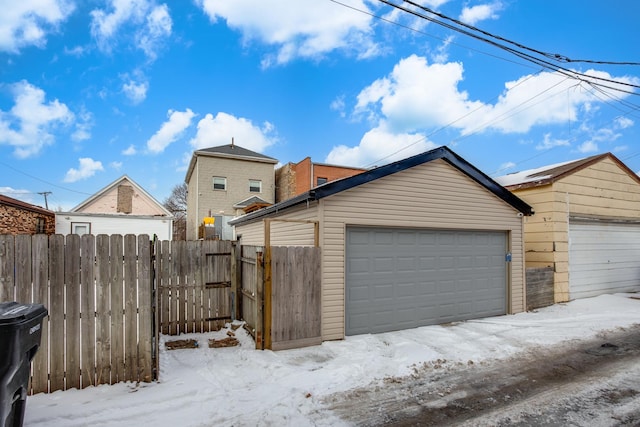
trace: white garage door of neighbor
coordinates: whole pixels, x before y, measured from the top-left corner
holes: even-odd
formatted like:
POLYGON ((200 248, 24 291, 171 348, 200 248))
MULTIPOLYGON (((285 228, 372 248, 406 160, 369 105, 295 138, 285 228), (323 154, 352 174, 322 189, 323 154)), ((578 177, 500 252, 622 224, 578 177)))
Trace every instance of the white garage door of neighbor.
POLYGON ((345 326, 346 335, 377 333, 490 316, 505 314, 507 305, 506 233, 462 230, 442 230, 347 227, 345 326))
POLYGON ((592 222, 570 221, 569 230, 569 275, 570 299, 575 299, 595 296, 608 293, 640 291, 640 224, 634 224, 603 222, 592 222))

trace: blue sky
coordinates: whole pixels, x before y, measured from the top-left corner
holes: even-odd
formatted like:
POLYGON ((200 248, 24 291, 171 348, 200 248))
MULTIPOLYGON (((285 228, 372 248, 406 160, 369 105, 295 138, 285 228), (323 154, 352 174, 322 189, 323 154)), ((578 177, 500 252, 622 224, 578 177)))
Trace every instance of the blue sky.
POLYGON ((282 163, 299 161, 309 155, 316 162, 365 167, 384 164, 445 144, 487 174, 496 176, 611 151, 635 172, 640 171, 640 50, 639 1, 621 0, 611 3, 592 0, 534 1, 526 0, 466 1, 435 0, 394 3, 424 16, 418 16, 379 1, 361 0, 157 0, 0 0, 0 193, 44 206, 43 192, 48 192, 49 208, 68 210, 125 173, 162 202, 183 179, 193 149, 234 143, 278 159, 282 163), (553 70, 494 46, 422 18, 445 20, 430 13, 435 11, 458 21, 455 25, 482 36, 459 22, 521 44, 516 49, 548 62, 553 70), (558 62, 537 52, 561 55, 575 61, 558 62))

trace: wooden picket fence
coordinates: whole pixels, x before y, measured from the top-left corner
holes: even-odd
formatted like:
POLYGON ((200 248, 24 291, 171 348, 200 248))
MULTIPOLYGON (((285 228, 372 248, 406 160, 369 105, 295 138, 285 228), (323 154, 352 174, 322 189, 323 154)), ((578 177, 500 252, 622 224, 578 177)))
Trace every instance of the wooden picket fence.
POLYGON ((50 235, 1 235, 0 240, 0 301, 17 301, 23 303, 43 304, 48 310, 48 316, 43 319, 41 345, 32 363, 31 391, 35 393, 86 387, 101 384, 112 384, 123 381, 152 381, 155 375, 152 281, 152 247, 148 236, 94 235, 50 235))
POLYGON ((263 247, 242 246, 230 241, 151 241, 147 235, 82 235, 16 235, 0 235, 0 300, 44 305, 49 312, 42 322, 41 345, 32 363, 31 392, 38 393, 130 381, 143 383, 157 379, 159 333, 173 335, 218 330, 231 320, 242 319, 256 340, 256 348, 278 350, 320 343, 320 249, 312 247, 263 247))

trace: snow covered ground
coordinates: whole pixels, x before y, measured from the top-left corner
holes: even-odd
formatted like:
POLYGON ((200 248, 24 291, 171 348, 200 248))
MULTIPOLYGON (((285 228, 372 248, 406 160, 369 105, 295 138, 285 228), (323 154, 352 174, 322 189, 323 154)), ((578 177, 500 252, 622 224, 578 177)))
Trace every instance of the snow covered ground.
POLYGON ((189 334, 178 337, 161 337, 160 379, 157 383, 135 385, 130 383, 30 396, 27 401, 24 426, 121 426, 150 425, 155 427, 168 426, 338 426, 347 424, 329 409, 325 402, 327 396, 359 387, 373 386, 390 377, 401 377, 411 374, 416 366, 433 364, 453 366, 508 358, 537 348, 596 337, 601 331, 640 326, 640 294, 607 295, 560 304, 533 312, 482 319, 441 326, 432 326, 390 333, 349 337, 342 341, 326 342, 319 346, 278 352, 254 350, 254 343, 242 328, 236 332, 241 346, 215 349, 208 348, 208 339, 226 337, 226 330, 207 334, 189 334), (196 349, 165 350, 164 341, 196 337, 201 346, 196 349))

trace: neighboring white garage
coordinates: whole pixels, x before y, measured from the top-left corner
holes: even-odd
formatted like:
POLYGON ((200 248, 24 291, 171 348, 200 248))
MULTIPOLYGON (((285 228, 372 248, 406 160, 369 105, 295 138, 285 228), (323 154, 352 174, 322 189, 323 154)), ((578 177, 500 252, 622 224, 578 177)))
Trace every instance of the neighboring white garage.
POLYGON ((507 270, 505 261, 507 234, 503 232, 464 230, 399 229, 379 227, 347 227, 346 254, 346 335, 385 332, 435 324, 506 314, 507 306, 507 270))
POLYGON ((640 282, 640 224, 619 222, 570 220, 569 227, 569 259, 570 299, 574 299, 595 296, 605 293, 628 292, 638 291, 640 282))
POLYGON ((321 316, 323 340, 342 339, 345 335, 380 332, 523 311, 525 307, 523 217, 532 214, 531 207, 446 147, 442 147, 431 151, 317 187, 305 194, 232 220, 242 244, 255 245, 275 244, 288 245, 318 242, 321 249, 321 316))
POLYGON ((569 162, 551 165, 500 177, 495 179, 535 208, 536 215, 525 220, 526 268, 552 267, 554 271, 555 302, 563 302, 572 299, 594 296, 607 293, 640 291, 640 178, 610 152, 569 162))

